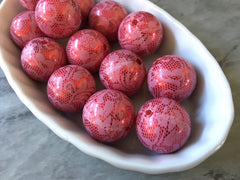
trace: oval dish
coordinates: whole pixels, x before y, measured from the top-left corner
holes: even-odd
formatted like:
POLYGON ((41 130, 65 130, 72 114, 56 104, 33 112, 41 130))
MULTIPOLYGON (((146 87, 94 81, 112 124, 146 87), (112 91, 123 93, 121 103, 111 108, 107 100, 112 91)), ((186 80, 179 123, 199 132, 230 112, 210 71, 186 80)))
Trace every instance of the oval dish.
MULTIPOLYGON (((100 143, 92 139, 86 132, 82 125, 78 120, 81 114, 67 115, 55 110, 48 101, 45 88, 47 84, 39 84, 28 78, 22 70, 20 63, 20 51, 11 40, 9 29, 13 17, 20 12, 24 10, 21 6, 18 0, 4 0, 0 7, 0 20, 1 24, 0 37, 0 65, 10 85, 16 93, 19 98, 39 120, 47 126, 60 137, 74 145, 82 151, 87 154, 103 160, 117 167, 130 170, 153 174, 158 174, 170 172, 175 172, 189 169, 199 164, 206 159, 222 146, 229 132, 234 116, 234 110, 231 92, 228 82, 216 60, 214 58, 199 40, 179 22, 161 8, 146 0, 117 0, 130 12, 142 10, 150 12, 156 16, 163 24, 165 36, 162 44, 159 50, 152 55, 143 58, 147 69, 153 61, 159 57, 168 54, 175 54, 184 57, 195 67, 198 77, 198 85, 192 96, 187 100, 182 103, 189 113, 192 121, 192 133, 190 138, 186 145, 180 150, 172 154, 164 155, 151 152, 145 149, 137 139, 136 134, 133 129, 129 135, 122 141, 108 145, 100 143)), ((131 98, 134 102, 136 114, 140 106, 147 100, 152 98, 148 92, 145 84, 141 91, 131 98)))

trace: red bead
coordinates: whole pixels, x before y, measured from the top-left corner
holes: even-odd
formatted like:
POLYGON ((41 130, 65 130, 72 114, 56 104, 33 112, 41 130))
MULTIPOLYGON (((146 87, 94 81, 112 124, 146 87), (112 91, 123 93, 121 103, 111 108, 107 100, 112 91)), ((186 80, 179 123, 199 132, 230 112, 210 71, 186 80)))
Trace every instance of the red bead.
POLYGON ((37 37, 45 36, 44 34, 39 28, 35 20, 35 15, 34 11, 24 11, 16 16, 13 20, 11 24, 10 31, 11 36, 13 40, 18 46, 22 48, 31 40, 37 37))
POLYGON ((110 89, 107 89, 97 92, 90 97, 86 103, 83 109, 83 116, 82 114, 83 123, 86 129, 91 136, 96 139, 105 142, 113 142, 121 139, 125 137, 131 129, 133 125, 135 113, 134 112, 134 108, 129 98, 125 95, 119 91, 110 89))
POLYGON ((110 51, 109 43, 108 42, 106 38, 100 33, 94 30, 88 29, 84 29, 86 30, 81 30, 76 33, 69 39, 66 49, 67 54, 70 64, 73 64, 82 66, 87 69, 91 72, 97 72, 99 68, 101 63, 104 58, 110 51))
POLYGON ((36 5, 39 0, 20 0, 21 5, 27 9, 30 10, 35 10, 36 5))
POLYGON ((139 139, 143 145, 149 149, 158 153, 171 153, 180 149, 187 141, 190 135, 191 131, 191 122, 188 114, 184 108, 180 104, 174 100, 166 98, 159 98, 157 99, 153 99, 145 103, 140 109, 137 116, 136 123, 136 131, 139 139))
POLYGON ((142 60, 139 56, 132 52, 128 50, 125 50, 121 49, 123 50, 118 50, 113 52, 106 56, 102 63, 100 67, 99 73, 100 79, 103 85, 107 88, 119 90, 128 95, 130 95, 134 94, 140 89, 143 84, 145 80, 146 74, 146 69, 144 64, 142 60))
POLYGON ((148 74, 147 80, 148 84, 148 88, 151 94, 155 97, 166 97, 177 100, 177 101, 181 101, 189 97, 192 93, 195 88, 197 82, 197 78, 195 70, 189 62, 183 58, 175 55, 168 55, 162 57, 158 59, 153 63, 149 69, 148 74))
POLYGON ((67 38, 78 30, 80 26, 82 17, 81 16, 81 11, 79 7, 75 1, 73 0, 39 0, 35 10, 35 15, 36 21, 40 29, 48 36, 54 38, 67 38))
POLYGON ((163 30, 162 26, 160 22, 155 16, 150 13, 142 11, 137 11, 139 12, 134 12, 125 17, 119 27, 118 34, 118 39, 120 44, 123 49, 127 49, 132 51, 139 55, 139 56, 143 56, 151 54, 157 50, 160 45, 162 41, 163 35, 163 30))
POLYGON ((21 56, 21 63, 24 70, 31 78, 40 81, 44 82, 47 81, 51 74, 57 69, 65 65, 66 63, 66 56, 64 50, 61 46, 60 44, 49 38, 45 37, 40 37, 32 40, 28 42, 26 46, 23 48, 21 56))
POLYGON ((91 10, 94 6, 95 5, 95 1, 93 0, 75 0, 76 2, 79 6, 81 10, 82 20, 82 25, 80 26, 84 26, 86 23, 88 19, 88 16, 91 10))
POLYGON ((123 18, 127 16, 127 12, 124 7, 120 4, 114 1, 110 0, 104 0, 95 5, 92 9, 89 15, 89 23, 90 27, 100 32, 105 36, 106 36, 109 41, 116 41, 118 36, 118 29, 120 24, 123 19, 123 18))
POLYGON ((66 112, 74 113, 75 112, 79 112, 83 107, 88 98, 96 91, 96 86, 95 81, 91 74, 84 68, 80 66, 74 65, 67 65, 55 71, 54 72, 49 79, 47 86, 47 94, 50 101, 53 105, 53 106, 61 111, 66 112))

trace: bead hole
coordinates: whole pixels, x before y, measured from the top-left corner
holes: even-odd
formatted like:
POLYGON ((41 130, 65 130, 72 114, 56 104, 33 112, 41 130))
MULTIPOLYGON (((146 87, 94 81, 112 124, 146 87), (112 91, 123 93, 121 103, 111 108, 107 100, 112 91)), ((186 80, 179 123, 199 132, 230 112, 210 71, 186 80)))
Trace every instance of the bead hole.
POLYGON ((142 62, 139 58, 135 61, 140 65, 142 64, 142 62))
POLYGON ((138 21, 136 19, 132 21, 132 24, 133 26, 137 25, 138 21))
POLYGON ((148 110, 144 113, 148 116, 150 116, 154 113, 150 110, 148 110))

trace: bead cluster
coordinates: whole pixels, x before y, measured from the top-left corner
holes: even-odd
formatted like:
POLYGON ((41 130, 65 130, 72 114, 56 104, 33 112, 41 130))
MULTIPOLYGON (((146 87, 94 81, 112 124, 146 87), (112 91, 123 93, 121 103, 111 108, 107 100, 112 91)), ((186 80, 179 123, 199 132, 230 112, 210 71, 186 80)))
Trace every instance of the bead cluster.
POLYGON ((181 148, 187 141, 191 132, 191 122, 188 113, 179 103, 190 96, 196 87, 197 79, 196 73, 192 65, 184 58, 174 55, 168 55, 158 58, 151 66, 147 72, 142 56, 146 56, 155 52, 161 44, 164 36, 162 23, 150 12, 139 11, 128 14, 125 8, 120 4, 112 0, 104 0, 96 4, 93 0, 20 0, 21 4, 28 10, 19 14, 14 18, 10 27, 11 36, 16 45, 22 48, 21 59, 22 68, 29 77, 40 82, 47 82, 47 93, 50 103, 58 110, 69 113, 82 112, 83 125, 88 133, 97 140, 108 143, 122 139, 127 135, 135 124, 138 137, 142 144, 149 149, 158 153, 172 153, 181 148), (134 108, 130 97, 141 89, 146 79, 149 91, 154 98, 142 105, 136 117, 134 108), (100 80, 106 89, 96 92, 96 83, 92 74, 98 72, 100 80), (110 44, 117 40, 123 49, 110 52, 110 44), (68 38, 66 50, 54 39, 68 38), (89 29, 83 29, 89 25, 89 29))

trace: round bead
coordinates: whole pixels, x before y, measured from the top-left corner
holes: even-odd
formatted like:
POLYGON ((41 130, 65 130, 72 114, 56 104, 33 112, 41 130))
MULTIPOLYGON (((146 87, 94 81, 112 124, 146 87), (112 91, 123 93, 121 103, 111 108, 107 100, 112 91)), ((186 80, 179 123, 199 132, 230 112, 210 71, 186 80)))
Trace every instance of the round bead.
POLYGON ((180 104, 174 100, 166 98, 159 98, 157 99, 153 99, 145 103, 140 109, 137 116, 136 123, 136 131, 139 139, 145 147, 149 149, 158 153, 171 153, 180 149, 187 141, 190 135, 191 131, 191 122, 188 114, 184 108, 180 104))
POLYGON ((181 101, 189 97, 192 93, 196 86, 197 80, 197 78, 195 70, 193 67, 188 61, 181 57, 174 55, 167 55, 158 59, 153 63, 149 69, 147 78, 148 88, 151 94, 155 97, 166 97, 177 100, 177 101, 181 101))
POLYGON ((49 99, 53 106, 59 110, 64 112, 68 112, 72 113, 79 112, 83 107, 88 98, 96 91, 96 86, 95 81, 92 75, 84 68, 80 66, 76 65, 67 65, 55 71, 54 72, 49 79, 47 86, 47 94, 49 99))
POLYGON ((21 5, 27 9, 30 10, 35 10, 36 5, 39 0, 20 0, 21 5))
POLYGON ((61 45, 49 38, 45 37, 40 37, 32 40, 28 42, 26 46, 23 49, 21 55, 21 63, 24 70, 31 78, 35 80, 44 82, 47 81, 51 74, 57 69, 63 66, 67 63, 66 58, 65 52, 61 45))
POLYGON ((85 29, 79 31, 73 35, 71 37, 68 42, 66 49, 67 54, 70 64, 73 64, 82 66, 87 69, 92 73, 98 71, 99 68, 101 63, 104 58, 110 51, 109 43, 108 42, 106 38, 100 33, 94 30, 89 29, 85 29))
POLYGON ((10 27, 10 33, 13 40, 20 48, 22 48, 31 40, 37 37, 45 36, 44 34, 39 28, 35 20, 35 15, 34 11, 24 11, 16 16, 13 20, 10 27))
POLYGON ((40 29, 48 36, 54 38, 67 38, 78 30, 80 26, 82 17, 81 16, 81 11, 79 7, 75 1, 73 0, 60 0, 62 1, 54 0, 39 0, 35 10, 35 15, 36 21, 40 29))
POLYGON ((146 69, 144 64, 142 60, 139 56, 132 52, 128 50, 121 49, 113 52, 106 56, 103 61, 100 67, 99 73, 100 79, 102 83, 106 88, 119 90, 128 95, 132 95, 136 93, 142 86, 145 80, 146 74, 146 69))
POLYGON ((95 5, 95 1, 93 0, 75 0, 79 6, 81 10, 82 20, 81 27, 85 25, 88 19, 88 16, 91 10, 94 6, 95 5))
POLYGON ((106 36, 109 41, 116 41, 118 37, 118 29, 120 24, 123 19, 123 18, 127 16, 127 12, 123 6, 117 2, 110 0, 104 0, 95 5, 92 9, 89 15, 89 24, 91 28, 96 30, 100 32, 105 36, 106 36))
POLYGON ((119 91, 110 89, 104 89, 106 90, 99 91, 94 94, 89 98, 84 107, 82 117, 84 126, 90 135, 94 138, 103 142, 113 142, 121 139, 125 137, 131 129, 134 123, 134 118, 135 114, 134 112, 134 108, 129 98, 125 95, 119 91))
POLYGON ((127 49, 132 51, 139 55, 139 56, 143 56, 151 54, 157 50, 160 45, 162 41, 163 35, 163 30, 162 26, 160 22, 155 16, 150 13, 142 11, 137 11, 139 12, 134 12, 125 17, 119 27, 118 34, 118 39, 120 44, 123 49, 127 49))

